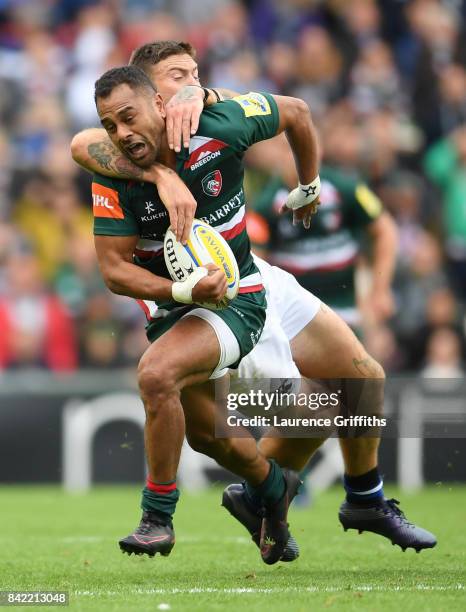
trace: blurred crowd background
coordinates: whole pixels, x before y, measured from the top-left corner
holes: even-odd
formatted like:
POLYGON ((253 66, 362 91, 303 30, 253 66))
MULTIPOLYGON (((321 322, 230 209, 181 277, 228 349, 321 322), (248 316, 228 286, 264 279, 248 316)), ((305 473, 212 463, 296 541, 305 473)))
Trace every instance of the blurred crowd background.
MULTIPOLYGON (((127 63, 133 47, 157 39, 187 40, 197 48, 202 83, 240 91, 268 91, 301 97, 308 102, 321 135, 325 161, 364 178, 396 219, 400 237, 395 281, 396 313, 389 321, 381 321, 365 330, 365 343, 389 372, 422 371, 431 375, 462 375, 465 339, 466 265, 466 2, 459 0, 327 0, 0 0, 0 371, 35 366, 57 371, 134 365, 145 348, 144 316, 132 300, 110 294, 101 281, 94 254, 89 176, 72 162, 68 146, 73 133, 98 124, 93 101, 93 83, 107 68, 127 63)), ((273 157, 257 169, 252 155, 248 171, 249 202, 253 208, 260 185, 279 169, 280 160, 273 157)))

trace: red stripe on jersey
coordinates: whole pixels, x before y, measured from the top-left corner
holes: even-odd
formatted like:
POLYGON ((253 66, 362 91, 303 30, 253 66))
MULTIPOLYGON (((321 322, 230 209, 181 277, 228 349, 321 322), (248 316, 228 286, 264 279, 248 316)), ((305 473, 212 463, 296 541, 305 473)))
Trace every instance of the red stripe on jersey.
POLYGON ((242 232, 246 227, 246 220, 245 215, 242 220, 236 225, 232 228, 228 230, 221 232, 222 237, 226 240, 230 240, 234 238, 242 232))
POLYGON ((137 299, 136 300, 136 301, 144 312, 145 315, 148 321, 150 321, 151 317, 150 316, 150 312, 148 307, 143 300, 137 299))
POLYGON ((158 256, 163 250, 164 249, 160 249, 156 251, 148 251, 141 249, 135 248, 134 251, 134 255, 140 258, 140 259, 144 259, 148 260, 152 258, 154 256, 158 256))
POLYGON ((194 150, 190 155, 189 159, 184 163, 184 168, 187 169, 196 164, 213 153, 219 151, 228 146, 225 142, 216 139, 212 139, 194 150))
POLYGON ((239 293, 242 294, 257 292, 263 290, 264 288, 263 284, 258 284, 256 285, 248 286, 239 288, 239 293))

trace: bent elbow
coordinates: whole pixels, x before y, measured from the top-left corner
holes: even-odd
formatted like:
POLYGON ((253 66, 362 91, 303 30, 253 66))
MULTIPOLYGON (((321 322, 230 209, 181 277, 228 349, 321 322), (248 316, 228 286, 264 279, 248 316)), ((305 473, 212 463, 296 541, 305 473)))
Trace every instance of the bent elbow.
POLYGON ((81 133, 77 133, 71 140, 70 147, 71 155, 74 161, 80 165, 84 164, 86 157, 86 153, 84 144, 82 138, 81 133))
POLYGON ((311 112, 309 107, 307 103, 303 100, 299 98, 295 98, 295 114, 296 118, 303 119, 303 118, 307 120, 311 119, 311 112))
POLYGON ((117 295, 122 295, 122 288, 114 269, 108 268, 107 267, 103 269, 100 265, 100 270, 105 284, 109 290, 113 293, 117 295))
POLYGON ((115 278, 111 277, 106 277, 108 278, 104 278, 105 283, 107 287, 113 294, 120 295, 124 295, 124 293, 120 284, 115 278))

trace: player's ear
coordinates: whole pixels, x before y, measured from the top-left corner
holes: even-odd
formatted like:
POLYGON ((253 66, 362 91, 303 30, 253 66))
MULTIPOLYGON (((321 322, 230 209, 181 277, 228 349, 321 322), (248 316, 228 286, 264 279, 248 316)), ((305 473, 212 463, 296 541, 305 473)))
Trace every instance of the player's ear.
POLYGON ((166 113, 164 103, 162 97, 159 93, 155 93, 155 105, 161 116, 161 117, 165 119, 166 115, 166 113))

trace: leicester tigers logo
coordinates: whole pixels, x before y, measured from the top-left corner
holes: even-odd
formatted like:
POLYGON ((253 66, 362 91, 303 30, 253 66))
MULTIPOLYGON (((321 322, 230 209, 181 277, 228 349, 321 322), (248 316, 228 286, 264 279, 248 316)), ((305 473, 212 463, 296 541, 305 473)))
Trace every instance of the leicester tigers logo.
POLYGON ((205 176, 202 180, 202 188, 204 193, 209 196, 216 197, 218 196, 221 190, 222 186, 222 176, 220 170, 214 170, 214 171, 205 176))

